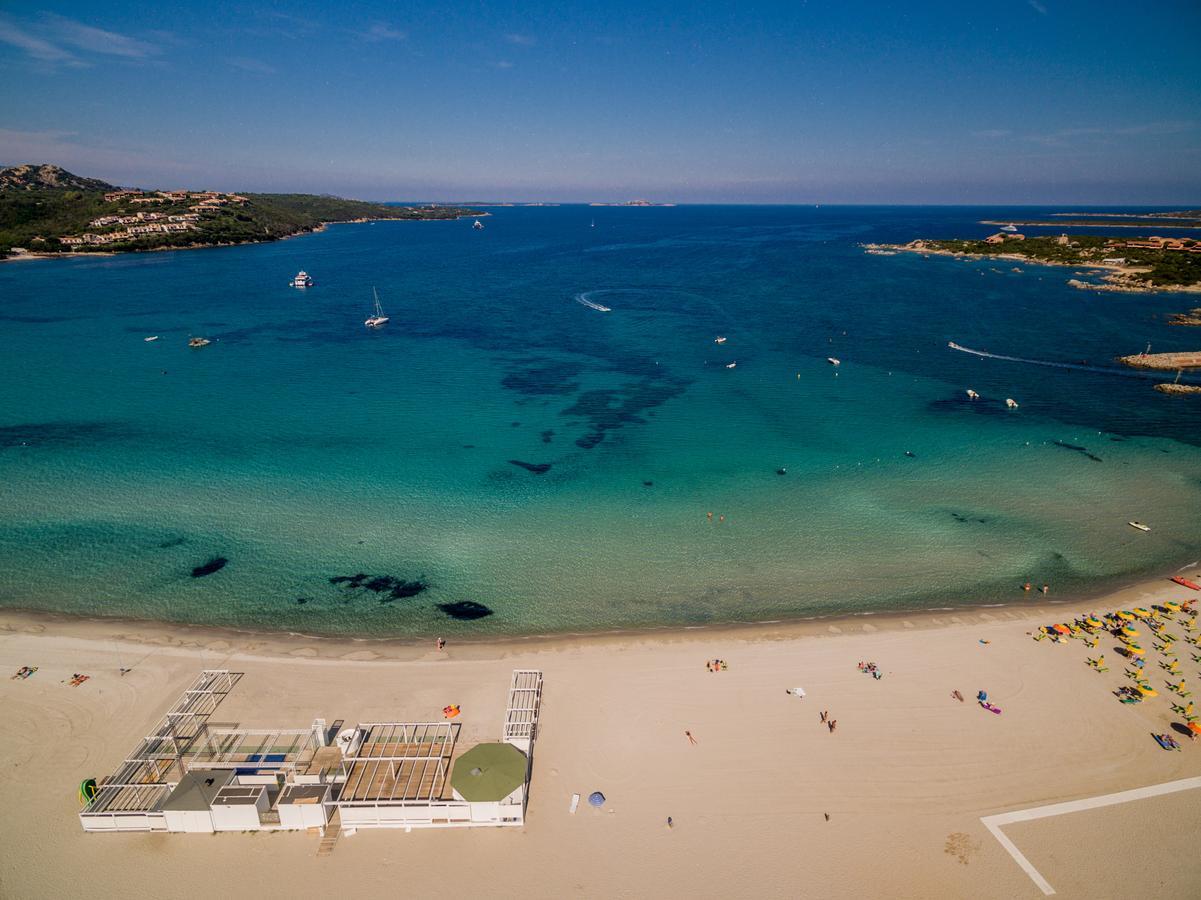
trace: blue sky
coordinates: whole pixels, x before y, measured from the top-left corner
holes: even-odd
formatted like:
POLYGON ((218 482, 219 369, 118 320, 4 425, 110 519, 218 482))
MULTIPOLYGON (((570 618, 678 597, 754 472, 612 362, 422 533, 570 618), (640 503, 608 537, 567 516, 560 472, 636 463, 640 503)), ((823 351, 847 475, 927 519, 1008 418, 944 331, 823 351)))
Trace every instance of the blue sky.
POLYGON ((635 197, 692 202, 1201 204, 1201 2, 1130 3, 1011 0, 996 2, 624 3, 324 3, 110 3, 0 3, 0 163, 47 161, 121 184, 326 192, 376 199, 614 200, 635 197))

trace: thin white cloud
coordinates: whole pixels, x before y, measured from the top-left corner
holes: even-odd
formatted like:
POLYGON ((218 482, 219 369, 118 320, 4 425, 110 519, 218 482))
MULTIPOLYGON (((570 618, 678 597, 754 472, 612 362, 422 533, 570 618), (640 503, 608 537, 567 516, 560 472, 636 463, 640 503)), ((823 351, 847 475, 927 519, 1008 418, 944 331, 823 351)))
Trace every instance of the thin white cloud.
POLYGON ((157 46, 129 36, 91 26, 78 21, 54 14, 46 14, 43 19, 50 34, 61 42, 87 52, 116 56, 128 59, 142 59, 159 54, 160 50, 157 46))
POLYGON ((991 139, 1006 137, 1012 134, 1011 130, 1007 129, 984 129, 971 132, 972 137, 991 139))
POLYGON ((494 64, 496 68, 501 69, 511 69, 514 67, 514 63, 508 60, 499 60, 494 64))
POLYGON ((513 32, 504 34, 504 39, 509 43, 517 46, 528 47, 533 46, 538 42, 534 36, 528 34, 516 32, 513 32))
POLYGON ((225 60, 232 67, 251 73, 267 75, 276 73, 277 71, 275 67, 261 60, 249 57, 233 57, 225 60))
POLYGON ((31 33, 6 17, 0 16, 0 42, 22 50, 32 58, 41 62, 74 66, 86 65, 69 51, 51 42, 31 33))
POLYGON ((408 33, 402 30, 394 28, 386 23, 376 22, 369 27, 365 32, 361 32, 360 36, 364 39, 371 42, 392 41, 403 41, 408 39, 408 33))
POLYGON ((1041 15, 1047 15, 1049 10, 1038 0, 1027 0, 1029 6, 1041 15))

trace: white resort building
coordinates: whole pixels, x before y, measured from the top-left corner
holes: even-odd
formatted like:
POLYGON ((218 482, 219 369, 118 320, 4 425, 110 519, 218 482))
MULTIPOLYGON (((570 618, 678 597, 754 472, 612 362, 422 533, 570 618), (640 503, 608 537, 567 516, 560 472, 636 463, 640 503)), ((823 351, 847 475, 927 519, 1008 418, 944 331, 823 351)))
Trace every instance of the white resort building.
POLYGON ((243 676, 227 670, 204 670, 110 777, 81 785, 81 825, 88 832, 195 832, 320 829, 324 837, 318 853, 329 853, 341 832, 362 828, 462 827, 523 825, 542 693, 542 672, 514 669, 498 740, 460 749, 458 722, 367 722, 335 733, 319 718, 308 729, 251 729, 210 726, 208 720, 243 676))

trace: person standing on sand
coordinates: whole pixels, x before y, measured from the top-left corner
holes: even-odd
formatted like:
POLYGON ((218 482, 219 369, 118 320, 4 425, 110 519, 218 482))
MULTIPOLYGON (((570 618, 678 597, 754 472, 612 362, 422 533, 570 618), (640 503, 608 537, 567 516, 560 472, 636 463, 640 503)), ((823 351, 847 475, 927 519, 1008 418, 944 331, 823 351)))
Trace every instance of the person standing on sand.
POLYGON ((828 727, 830 734, 834 733, 836 726, 836 720, 830 719, 828 723, 828 727))
POLYGON ((438 637, 436 641, 436 648, 438 651, 442 651, 446 644, 445 640, 441 637, 438 637))
POLYGON ((822 711, 819 718, 821 723, 826 723, 828 715, 828 711, 822 711))
POLYGON ((687 730, 684 732, 691 745, 696 745, 697 743, 696 739, 694 738, 689 730, 687 730))

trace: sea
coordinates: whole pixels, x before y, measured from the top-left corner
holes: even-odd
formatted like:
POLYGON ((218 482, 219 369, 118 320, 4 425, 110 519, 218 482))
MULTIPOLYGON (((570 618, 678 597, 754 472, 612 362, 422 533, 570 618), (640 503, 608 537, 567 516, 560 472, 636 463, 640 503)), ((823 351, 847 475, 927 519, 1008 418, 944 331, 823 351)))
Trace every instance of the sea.
POLYGON ((1156 393, 1156 378, 1117 366, 1117 355, 1197 348, 1201 330, 1169 326, 1167 315, 1199 305, 1195 295, 1097 293, 1067 286, 1072 270, 1021 263, 865 253, 862 243, 990 234, 982 219, 1029 220, 1061 209, 763 206, 592 207, 492 207, 481 221, 350 223, 272 244, 0 264, 0 606, 267 631, 411 639, 580 633, 1023 603, 1047 583, 1051 598, 1080 597, 1149 573, 1163 574, 1201 559, 1201 401, 1156 393), (376 290, 389 323, 368 330, 376 290), (288 285, 301 268, 315 279, 308 290, 288 285), (996 355, 987 358, 950 349, 949 342, 996 355))

